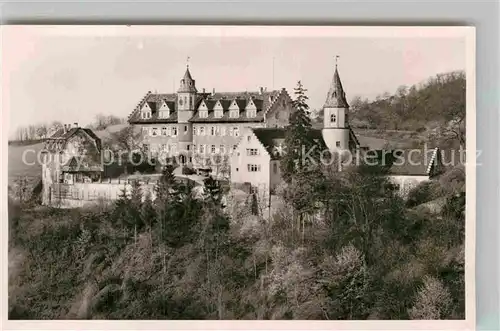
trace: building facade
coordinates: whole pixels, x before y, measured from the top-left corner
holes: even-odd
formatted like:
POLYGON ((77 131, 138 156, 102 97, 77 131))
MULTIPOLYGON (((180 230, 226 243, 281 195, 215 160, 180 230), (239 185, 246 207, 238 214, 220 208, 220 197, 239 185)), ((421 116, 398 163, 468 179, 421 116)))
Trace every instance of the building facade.
POLYGON ((188 67, 180 83, 177 93, 168 94, 148 92, 130 115, 128 120, 130 124, 141 127, 143 148, 162 157, 176 157, 181 164, 187 164, 197 168, 209 167, 213 168, 216 162, 229 162, 229 157, 235 151, 245 129, 250 128, 277 127, 286 127, 289 122, 289 117, 293 107, 291 98, 285 89, 269 91, 263 88, 253 92, 216 92, 214 88, 211 92, 207 92, 203 89, 199 91, 188 67))
MULTIPOLYGON (((346 167, 354 166, 364 161, 357 158, 376 160, 370 164, 385 166, 387 176, 394 186, 402 195, 406 195, 409 191, 420 183, 434 178, 440 174, 441 162, 437 149, 431 150, 429 156, 421 151, 401 150, 380 150, 368 145, 362 146, 349 124, 348 115, 349 107, 336 65, 333 76, 323 109, 324 110, 323 129, 311 129, 312 140, 321 141, 321 146, 326 146, 331 153, 335 153, 341 157, 341 165, 333 164, 341 170, 346 167), (341 155, 345 153, 350 153, 349 158, 341 155), (380 159, 380 155, 389 157, 380 159), (345 163, 348 159, 350 164, 345 163)), ((281 127, 279 128, 250 128, 244 135, 237 147, 236 152, 231 158, 231 181, 233 185, 246 183, 258 191, 261 196, 268 196, 282 181, 280 166, 281 152, 287 149, 283 146, 287 128, 281 127)))
POLYGON ((51 200, 51 190, 54 185, 62 183, 68 184, 81 183, 90 183, 100 181, 104 170, 101 158, 102 147, 100 138, 96 136, 92 130, 79 127, 76 122, 73 127, 66 125, 57 131, 45 141, 42 157, 42 203, 46 204, 50 204, 51 200))

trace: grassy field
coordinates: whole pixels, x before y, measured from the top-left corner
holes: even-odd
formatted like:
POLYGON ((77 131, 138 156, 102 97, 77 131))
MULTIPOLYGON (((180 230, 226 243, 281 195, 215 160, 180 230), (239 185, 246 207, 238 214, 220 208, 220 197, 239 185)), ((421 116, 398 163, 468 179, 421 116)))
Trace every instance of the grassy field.
MULTIPOLYGON (((39 142, 34 144, 27 145, 15 144, 9 144, 8 149, 8 183, 10 187, 18 177, 27 177, 36 184, 41 177, 41 173, 42 169, 41 164, 36 158, 43 147, 43 143, 39 142)), ((111 132, 116 132, 123 128, 127 125, 114 125, 105 130, 95 132, 101 139, 105 139, 109 138, 111 132)))
POLYGON ((41 164, 36 158, 43 147, 43 143, 37 143, 37 144, 22 146, 16 146, 12 145, 8 146, 8 182, 9 186, 13 184, 16 179, 20 177, 27 177, 31 180, 36 181, 41 178, 41 173, 42 169, 41 164))

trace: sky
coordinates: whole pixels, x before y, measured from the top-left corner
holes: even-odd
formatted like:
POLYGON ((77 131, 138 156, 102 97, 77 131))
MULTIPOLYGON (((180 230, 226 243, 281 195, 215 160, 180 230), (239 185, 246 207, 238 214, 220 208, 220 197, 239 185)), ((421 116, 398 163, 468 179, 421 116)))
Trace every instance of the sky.
POLYGON ((75 34, 51 34, 37 33, 36 29, 18 29, 13 33, 3 33, 2 62, 3 112, 8 111, 10 137, 18 126, 59 120, 64 123, 89 124, 98 113, 127 117, 147 91, 170 93, 176 90, 185 71, 188 57, 190 70, 199 91, 204 88, 208 91, 255 91, 261 86, 270 89, 286 88, 293 98, 293 89, 300 79, 308 92, 310 108, 322 108, 332 78, 335 64, 335 55, 339 55, 338 68, 348 101, 355 96, 371 99, 385 92, 393 93, 399 86, 419 83, 436 74, 456 70, 466 70, 466 38, 455 35, 446 37, 440 36, 371 37, 365 36, 286 36, 203 36, 147 34, 101 34, 97 33, 75 34))

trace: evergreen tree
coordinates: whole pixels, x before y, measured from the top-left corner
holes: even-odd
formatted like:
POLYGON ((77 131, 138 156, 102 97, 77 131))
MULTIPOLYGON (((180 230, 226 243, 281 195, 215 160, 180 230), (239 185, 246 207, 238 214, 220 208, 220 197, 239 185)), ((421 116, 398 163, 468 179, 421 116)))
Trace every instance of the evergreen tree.
POLYGON ((210 176, 204 180, 204 199, 210 203, 212 203, 217 206, 220 207, 225 208, 222 204, 223 192, 223 190, 219 181, 214 179, 210 176))
POLYGON ((151 195, 148 191, 145 196, 144 202, 142 203, 141 214, 141 219, 143 223, 147 228, 151 228, 156 217, 156 214, 154 209, 153 202, 151 198, 151 195))
POLYGON ((284 180, 290 184, 293 178, 302 172, 314 169, 319 165, 319 156, 323 146, 313 139, 313 135, 311 134, 312 126, 308 113, 309 107, 307 103, 308 98, 306 94, 307 90, 303 86, 300 80, 295 89, 295 94, 296 98, 293 102, 293 111, 290 117, 290 124, 286 133, 285 142, 286 152, 281 162, 281 168, 284 180), (312 156, 309 159, 308 155, 312 156))

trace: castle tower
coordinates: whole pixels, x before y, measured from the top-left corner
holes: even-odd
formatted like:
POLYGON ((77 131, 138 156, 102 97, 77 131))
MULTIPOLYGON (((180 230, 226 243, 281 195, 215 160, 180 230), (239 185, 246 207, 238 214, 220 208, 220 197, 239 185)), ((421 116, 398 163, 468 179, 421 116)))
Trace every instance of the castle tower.
POLYGON ((330 151, 343 151, 349 149, 349 144, 350 130, 348 120, 348 114, 349 106, 346 100, 345 93, 343 89, 336 63, 332 82, 324 105, 324 123, 322 131, 323 138, 330 151))
POLYGON ((189 70, 189 63, 187 66, 184 76, 180 82, 180 86, 177 92, 178 125, 178 138, 179 148, 178 150, 181 154, 179 158, 182 164, 186 163, 190 154, 190 148, 192 145, 192 125, 189 121, 192 117, 194 113, 197 91, 195 84, 195 81, 192 77, 189 70))

